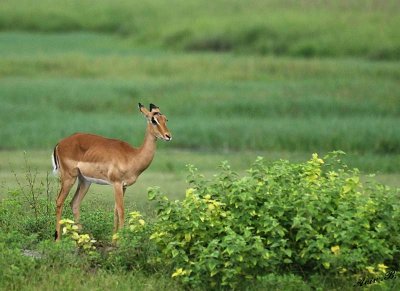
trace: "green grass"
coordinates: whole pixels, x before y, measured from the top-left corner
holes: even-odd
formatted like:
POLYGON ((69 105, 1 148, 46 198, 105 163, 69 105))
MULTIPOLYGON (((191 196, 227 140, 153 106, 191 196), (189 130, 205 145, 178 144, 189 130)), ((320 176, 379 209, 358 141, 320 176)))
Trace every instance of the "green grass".
POLYGON ((215 1, 211 2, 173 0, 168 2, 157 0, 142 2, 121 0, 117 1, 73 1, 63 0, 54 5, 52 1, 46 0, 34 1, 20 0, 16 1, 3 1, 0 5, 0 30, 19 30, 41 32, 62 32, 81 31, 106 33, 128 38, 137 46, 153 46, 170 49, 187 50, 233 51, 241 53, 269 54, 311 57, 316 56, 358 56, 376 59, 400 59, 399 17, 400 5, 396 0, 384 1, 369 0, 335 1, 324 2, 306 1, 279 1, 275 0, 265 1, 256 0, 246 1, 215 1))
POLYGON ((123 139, 137 146, 141 143, 144 133, 145 122, 136 108, 137 102, 158 104, 170 120, 169 125, 174 138, 172 143, 160 143, 160 148, 212 151, 229 151, 296 152, 300 153, 323 152, 339 149, 349 152, 356 162, 350 164, 372 172, 397 172, 400 167, 400 130, 398 126, 400 111, 400 68, 396 62, 374 62, 356 59, 315 59, 311 60, 210 53, 199 54, 167 52, 158 50, 127 49, 127 42, 112 36, 85 33, 51 34, 0 33, 0 93, 2 100, 0 111, 0 148, 4 150, 23 149, 50 149, 62 138, 77 131, 86 131, 123 139))
MULTIPOLYGON (((97 264, 88 262, 88 258, 73 251, 61 249, 63 245, 55 244, 51 241, 53 226, 51 222, 49 228, 38 228, 34 222, 32 209, 28 205, 29 198, 21 196, 21 186, 26 190, 29 186, 26 177, 30 173, 37 173, 35 185, 36 193, 42 199, 46 199, 45 183, 46 173, 51 170, 49 152, 45 151, 31 151, 25 154, 21 151, 1 151, 0 156, 0 214, 8 220, 1 220, 0 235, 0 247, 2 254, 0 277, 0 289, 37 290, 48 290, 56 288, 62 290, 81 288, 92 290, 112 289, 127 290, 185 290, 170 277, 170 272, 159 270, 149 271, 138 269, 128 271, 115 269, 112 265, 103 265, 106 260, 103 256, 97 264), (32 250, 36 251, 45 249, 41 259, 35 260, 22 254, 20 250, 32 250), (5 198, 18 201, 22 199, 24 207, 18 211, 18 204, 6 202, 5 198), (38 237, 33 233, 33 227, 46 238, 38 237), (14 174, 19 178, 21 185, 17 184, 14 174), (16 226, 10 229, 10 224, 16 226), (28 166, 24 163, 27 158, 28 166)), ((187 173, 184 169, 187 162, 199 165, 200 171, 208 176, 216 172, 215 168, 222 159, 230 159, 233 170, 241 172, 252 162, 255 154, 264 154, 268 160, 275 160, 279 158, 288 158, 292 160, 303 160, 307 158, 295 153, 266 153, 244 152, 240 154, 181 151, 163 149, 158 152, 154 162, 134 186, 129 188, 126 195, 126 212, 140 210, 148 219, 154 214, 151 205, 146 199, 146 188, 151 185, 158 185, 172 199, 178 199, 183 196, 187 185, 184 180, 187 173)), ((99 186, 91 189, 82 204, 82 220, 84 231, 93 235, 99 242, 97 246, 100 253, 107 253, 110 242, 113 220, 113 196, 111 187, 99 186)), ((248 290, 311 290, 319 287, 329 291, 339 287, 343 290, 353 290, 353 286, 357 281, 356 277, 342 278, 332 278, 315 275, 306 280, 299 276, 294 278, 271 274, 260 281, 255 282, 248 290)), ((53 220, 54 206, 57 184, 57 179, 52 178, 50 188, 50 214, 46 214, 46 225, 53 220)), ((399 280, 389 280, 382 283, 371 286, 371 290, 396 290, 399 280)), ((65 204, 64 217, 73 218, 68 203, 72 196, 71 194, 65 204)), ((399 175, 392 182, 398 187, 399 175)), ((378 176, 378 181, 393 175, 378 176)))
MULTIPOLYGON (((125 198, 128 208, 132 210, 136 208, 146 209, 152 205, 147 199, 147 188, 153 186, 158 186, 171 199, 179 199, 185 196, 185 191, 189 186, 186 180, 187 174, 187 165, 191 164, 197 167, 201 173, 209 177, 215 174, 222 161, 227 160, 234 171, 241 174, 254 162, 257 156, 263 156, 267 162, 271 162, 281 159, 287 159, 296 162, 310 159, 311 153, 246 151, 238 152, 212 152, 166 149, 160 149, 157 153, 149 169, 144 172, 133 186, 128 188, 125 198)), ((52 184, 52 191, 51 195, 54 202, 58 191, 58 178, 52 174, 51 151, 25 151, 0 151, 0 198, 5 197, 7 192, 20 188, 17 178, 23 187, 27 187, 26 178, 27 167, 31 168, 32 172, 37 174, 37 181, 44 181, 48 173, 52 184)), ((394 187, 400 187, 400 173, 394 169, 392 174, 380 171, 372 172, 367 170, 382 164, 388 164, 392 162, 389 157, 374 156, 367 156, 345 157, 346 162, 351 161, 353 166, 357 166, 366 174, 375 173, 378 181, 394 187)), ((89 206, 94 202, 98 203, 112 212, 114 203, 114 197, 112 187, 96 185, 92 185, 87 196, 83 202, 83 206, 89 206)), ((67 199, 72 199, 74 188, 67 199)))

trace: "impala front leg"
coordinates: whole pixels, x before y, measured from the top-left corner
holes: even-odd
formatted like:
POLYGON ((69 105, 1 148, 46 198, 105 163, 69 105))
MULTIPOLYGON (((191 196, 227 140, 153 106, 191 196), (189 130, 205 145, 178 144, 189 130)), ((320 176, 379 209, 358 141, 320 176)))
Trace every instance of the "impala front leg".
POLYGON ((122 183, 115 183, 114 185, 115 199, 114 221, 114 233, 115 233, 124 226, 124 196, 125 188, 122 183))

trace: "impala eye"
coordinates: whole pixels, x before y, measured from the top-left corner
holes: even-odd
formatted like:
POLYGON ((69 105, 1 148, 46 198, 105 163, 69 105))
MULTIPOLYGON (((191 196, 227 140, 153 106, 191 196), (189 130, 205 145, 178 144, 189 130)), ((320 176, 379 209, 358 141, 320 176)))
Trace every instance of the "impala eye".
POLYGON ((158 123, 158 121, 153 117, 152 116, 151 121, 153 125, 157 125, 158 123))

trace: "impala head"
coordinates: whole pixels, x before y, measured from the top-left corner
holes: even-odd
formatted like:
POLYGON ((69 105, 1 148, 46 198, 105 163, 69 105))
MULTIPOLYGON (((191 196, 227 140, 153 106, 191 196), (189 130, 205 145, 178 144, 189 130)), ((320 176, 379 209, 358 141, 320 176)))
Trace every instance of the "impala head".
POLYGON ((166 124, 168 120, 167 120, 166 116, 162 114, 157 106, 153 104, 150 104, 150 111, 145 108, 140 102, 139 104, 139 109, 146 118, 149 124, 150 124, 151 132, 156 138, 160 138, 166 141, 170 141, 172 138, 170 131, 168 129, 166 124))

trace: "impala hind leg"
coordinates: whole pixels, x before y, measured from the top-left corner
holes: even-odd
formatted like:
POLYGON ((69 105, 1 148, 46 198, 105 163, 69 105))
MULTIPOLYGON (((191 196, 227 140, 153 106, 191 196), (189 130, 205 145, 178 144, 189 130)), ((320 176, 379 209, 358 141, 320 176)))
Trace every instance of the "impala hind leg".
POLYGON ((61 231, 61 227, 59 222, 61 219, 63 207, 64 202, 76 180, 76 177, 70 176, 66 176, 68 177, 63 177, 61 180, 61 188, 56 201, 56 228, 55 239, 59 241, 61 234, 60 229, 61 231))
POLYGON ((72 200, 71 201, 70 206, 71 206, 74 217, 74 222, 79 225, 77 226, 81 229, 81 226, 79 223, 80 217, 80 205, 82 201, 90 187, 91 183, 83 178, 84 177, 79 177, 78 184, 76 191, 72 200))
POLYGON ((124 223, 124 196, 126 188, 121 185, 123 184, 114 184, 115 198, 114 220, 114 234, 120 229, 123 227, 124 223))

